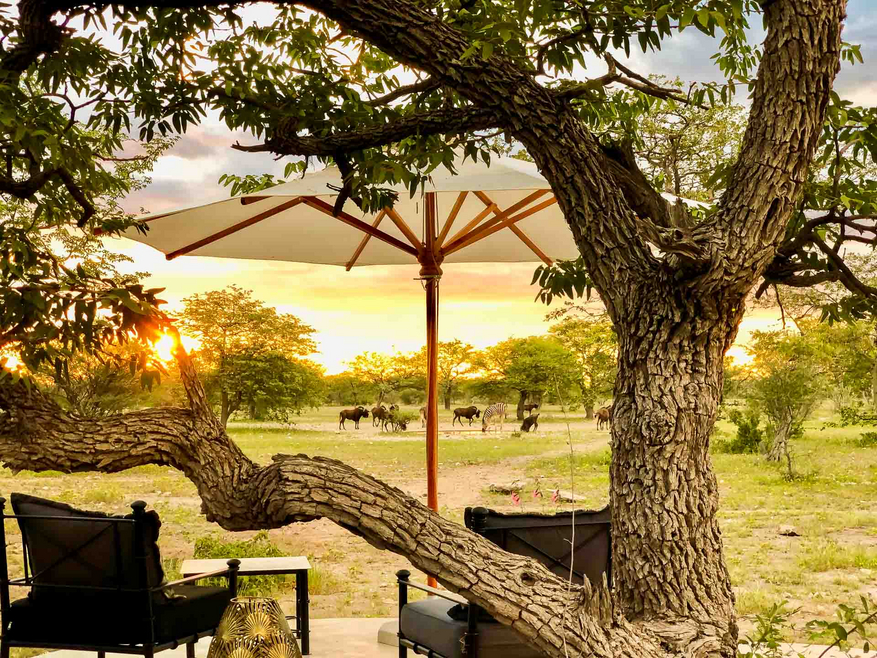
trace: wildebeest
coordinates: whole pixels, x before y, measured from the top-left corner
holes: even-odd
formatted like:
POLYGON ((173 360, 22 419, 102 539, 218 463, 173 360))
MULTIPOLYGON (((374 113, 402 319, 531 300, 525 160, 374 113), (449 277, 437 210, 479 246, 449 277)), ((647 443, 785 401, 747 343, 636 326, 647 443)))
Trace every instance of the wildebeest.
POLYGON ((532 414, 524 419, 521 428, 521 432, 528 432, 532 430, 534 431, 538 429, 538 418, 540 414, 532 414))
POLYGON ((474 418, 481 418, 481 411, 474 405, 467 407, 454 409, 454 418, 452 422, 452 427, 458 419, 462 427, 462 418, 465 418, 469 420, 469 424, 471 427, 474 418))
POLYGON ((595 414, 595 416, 597 423, 597 430, 602 429, 605 425, 607 429, 611 429, 612 413, 612 407, 610 406, 600 408, 595 414))
POLYGON ((339 429, 346 429, 344 422, 347 420, 352 420, 355 424, 355 429, 359 429, 359 422, 361 418, 369 418, 369 411, 360 405, 352 409, 346 409, 341 411, 339 415, 339 429))
POLYGON ((373 427, 377 426, 380 422, 387 411, 386 407, 383 405, 377 405, 371 409, 371 411, 373 422, 373 427))
POLYGON ((396 405, 391 405, 390 409, 382 420, 382 431, 388 431, 387 427, 389 426, 393 432, 404 431, 407 429, 407 420, 403 418, 399 411, 399 407, 396 405))
POLYGON ((524 411, 531 415, 532 415, 533 410, 538 409, 540 404, 536 403, 534 404, 525 404, 523 407, 524 411))

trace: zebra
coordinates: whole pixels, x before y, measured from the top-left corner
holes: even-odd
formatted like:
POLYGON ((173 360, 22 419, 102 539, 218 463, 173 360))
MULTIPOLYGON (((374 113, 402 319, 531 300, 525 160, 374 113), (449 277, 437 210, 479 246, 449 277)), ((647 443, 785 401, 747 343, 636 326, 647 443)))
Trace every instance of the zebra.
POLYGON ((482 414, 482 432, 486 432, 488 424, 491 418, 495 416, 498 417, 500 425, 500 431, 502 431, 506 412, 506 403, 495 403, 488 407, 482 414))

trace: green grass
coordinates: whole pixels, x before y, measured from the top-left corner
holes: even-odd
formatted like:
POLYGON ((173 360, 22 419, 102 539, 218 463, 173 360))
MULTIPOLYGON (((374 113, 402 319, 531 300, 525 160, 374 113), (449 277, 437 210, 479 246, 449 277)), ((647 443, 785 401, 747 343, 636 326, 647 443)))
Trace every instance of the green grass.
MULTIPOLYGON (((789 599, 796 625, 818 616, 830 616, 838 603, 856 600, 858 594, 873 591, 877 568, 877 446, 859 442, 863 427, 820 429, 831 413, 821 408, 817 420, 806 424, 804 437, 792 442, 795 466, 802 479, 786 482, 780 468, 766 463, 762 455, 711 454, 720 490, 719 516, 729 568, 743 622, 780 600, 789 599), (778 525, 793 525, 800 537, 779 536, 778 525)), ((509 419, 504 435, 473 433, 447 434, 452 415, 442 409, 439 460, 441 514, 460 523, 464 505, 488 505, 499 509, 552 512, 558 507, 550 502, 551 489, 574 490, 583 499, 579 506, 595 509, 608 503, 610 453, 607 432, 597 432, 593 422, 584 423, 584 413, 571 414, 573 458, 571 463, 564 416, 556 409, 542 409, 538 434, 510 436, 520 425, 509 419), (525 479, 520 507, 513 505, 509 497, 487 493, 489 483, 525 479)), ((124 514, 132 500, 144 499, 159 512, 163 522, 160 544, 169 580, 178 577, 180 560, 193 557, 195 543, 208 536, 223 544, 250 540, 255 533, 227 533, 205 520, 195 488, 181 473, 160 466, 146 466, 115 474, 12 473, 0 468, 0 491, 21 491, 61 500, 90 509, 124 514)), ((270 543, 285 554, 308 555, 312 565, 309 580, 314 616, 391 615, 395 608, 395 570, 409 567, 404 559, 378 550, 323 520, 269 531, 270 543)), ((229 432, 249 457, 265 464, 276 453, 322 455, 339 459, 404 489, 423 488, 424 436, 417 420, 407 433, 389 436, 371 431, 370 419, 362 420, 368 429, 337 432, 337 407, 304 414, 292 429, 272 424, 232 423, 229 432), (323 431, 312 428, 324 422, 323 431)), ((289 606, 294 587, 290 578, 271 591, 289 606)), ((717 425, 715 436, 731 436, 736 429, 724 420, 717 425)), ((12 521, 6 525, 11 545, 17 541, 18 529, 12 521)), ((19 575, 20 553, 11 559, 11 576, 19 575)), ((232 557, 224 545, 220 557, 232 557)))

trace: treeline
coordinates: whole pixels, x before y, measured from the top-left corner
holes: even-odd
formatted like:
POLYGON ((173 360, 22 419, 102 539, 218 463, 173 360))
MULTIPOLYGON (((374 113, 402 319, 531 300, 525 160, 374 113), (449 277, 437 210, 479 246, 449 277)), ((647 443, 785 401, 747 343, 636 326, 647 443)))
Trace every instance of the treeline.
MULTIPOLYGON (((593 416, 594 408, 611 396, 616 370, 616 339, 609 320, 603 316, 577 316, 567 315, 551 327, 547 335, 508 339, 481 350, 459 340, 440 342, 438 358, 440 399, 447 410, 454 404, 502 401, 516 405, 518 418, 523 418, 523 406, 527 403, 562 403, 571 408, 584 408, 589 418, 593 416)), ((416 352, 391 355, 367 352, 356 357, 345 372, 325 378, 328 403, 339 405, 383 403, 424 404, 426 392, 426 354, 424 348, 416 352)))
MULTIPOLYGON (((253 298, 251 292, 234 286, 186 298, 176 325, 194 343, 190 347, 209 397, 224 424, 233 417, 287 422, 306 409, 323 405, 424 404, 426 393, 426 348, 410 353, 383 354, 366 351, 350 361, 346 372, 330 376, 311 357, 316 349, 315 330, 292 314, 283 314, 253 298)), ((610 397, 615 375, 615 335, 607 318, 569 314, 560 318, 545 336, 508 339, 480 351, 459 339, 440 343, 438 357, 440 397, 446 409, 457 403, 504 401, 518 406, 520 416, 525 402, 561 402, 572 408, 583 407, 590 418, 595 407, 610 397)), ((49 373, 42 379, 69 408, 88 417, 126 408, 182 404, 183 395, 171 355, 144 354, 130 343, 109 351, 110 357, 77 357, 62 378, 49 373)))

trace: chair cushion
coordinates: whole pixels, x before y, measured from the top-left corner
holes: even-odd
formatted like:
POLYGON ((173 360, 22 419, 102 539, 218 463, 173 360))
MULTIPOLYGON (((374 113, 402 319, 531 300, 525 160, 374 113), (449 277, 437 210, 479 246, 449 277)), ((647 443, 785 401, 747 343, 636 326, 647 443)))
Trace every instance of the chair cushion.
MULTIPOLYGON (((431 597, 425 600, 403 606, 400 616, 400 631, 407 638, 448 658, 464 658, 462 640, 467 628, 467 622, 452 619, 447 612, 456 604, 438 597, 431 597)), ((479 622, 477 626, 478 635, 475 641, 475 655, 479 658, 538 658, 543 655, 537 650, 524 643, 518 634, 510 628, 496 622, 490 623, 479 622)))
MULTIPOLYGON (((92 645, 143 644, 151 641, 148 613, 139 614, 128 606, 113 604, 111 595, 98 605, 74 605, 59 607, 55 598, 49 603, 39 602, 30 597, 13 602, 10 611, 11 624, 7 637, 18 640, 28 640, 50 644, 81 644, 92 645)), ((153 607, 155 635, 154 641, 158 643, 183 640, 196 634, 215 629, 232 596, 228 588, 184 585, 175 588, 175 592, 184 596, 170 600, 163 600, 153 607)))
POLYGON ((161 522, 154 510, 145 516, 146 529, 140 551, 146 555, 146 583, 141 582, 135 558, 135 536, 133 523, 111 523, 100 519, 133 517, 112 517, 104 513, 79 510, 66 504, 14 492, 10 499, 15 514, 55 517, 59 520, 18 518, 23 539, 27 542, 29 567, 35 583, 33 594, 36 599, 45 596, 60 596, 67 600, 73 590, 49 589, 53 585, 67 585, 133 589, 159 586, 164 578, 157 542, 161 522), (69 518, 90 518, 94 521, 70 521, 69 518))

